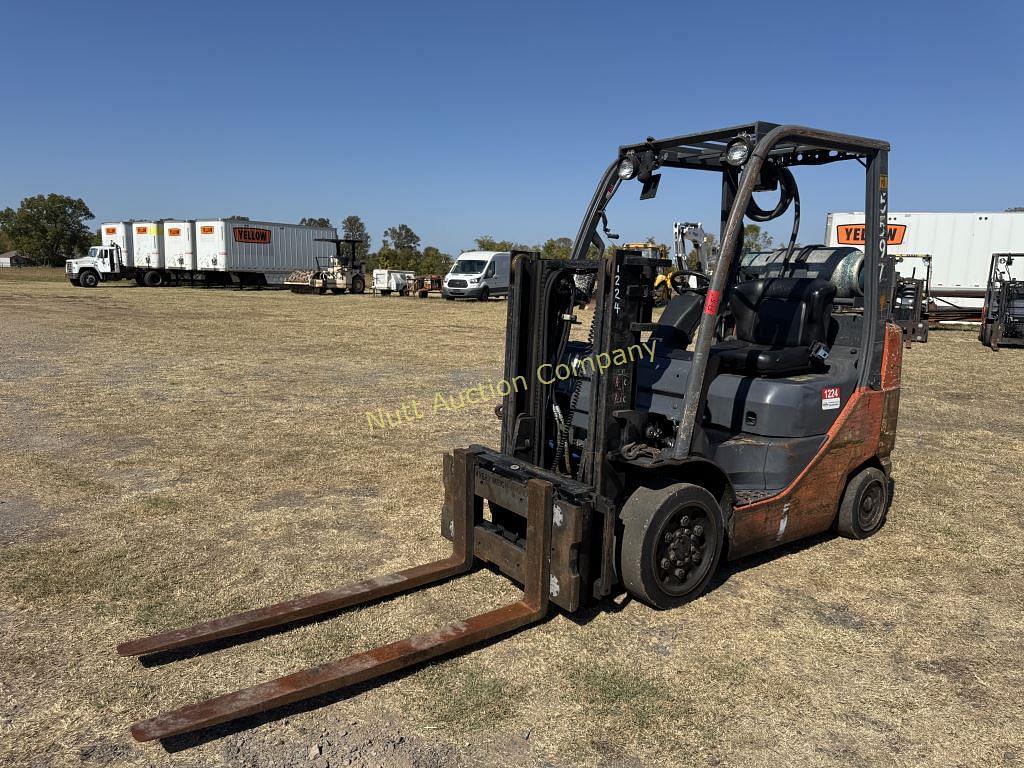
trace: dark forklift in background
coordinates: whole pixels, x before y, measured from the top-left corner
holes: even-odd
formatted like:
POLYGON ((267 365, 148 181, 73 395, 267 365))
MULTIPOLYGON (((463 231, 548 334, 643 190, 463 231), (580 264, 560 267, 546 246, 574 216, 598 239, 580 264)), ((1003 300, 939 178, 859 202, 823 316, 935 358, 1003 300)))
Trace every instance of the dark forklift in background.
POLYGON ((932 302, 931 293, 932 257, 927 254, 906 254, 893 258, 897 271, 895 275, 893 310, 893 321, 902 329, 905 346, 909 348, 912 342, 927 343, 931 317, 930 307, 932 302), (910 268, 909 275, 900 269, 900 265, 909 260, 920 261, 925 274, 918 276, 916 264, 910 268))
MULTIPOLYGON (((600 181, 575 240, 571 261, 549 260, 532 253, 516 253, 511 271, 500 450, 471 445, 445 456, 442 534, 453 540, 453 554, 443 560, 118 646, 121 655, 157 654, 285 626, 432 584, 486 563, 525 587, 518 602, 425 633, 139 722, 131 728, 137 740, 162 738, 204 728, 381 677, 542 620, 553 605, 569 612, 624 591, 657 608, 676 607, 704 593, 720 563, 830 530, 851 538, 869 537, 884 524, 890 497, 890 455, 896 436, 902 353, 901 331, 891 320, 893 265, 886 252, 887 142, 797 126, 756 123, 622 147, 600 181), (788 257, 751 275, 743 272, 740 257, 744 216, 763 221, 782 215, 800 197, 791 168, 841 162, 864 166, 867 219, 862 296, 840 296, 826 269, 811 277, 788 257), (606 207, 621 186, 638 184, 642 200, 656 196, 664 169, 712 172, 721 176, 721 254, 711 278, 699 272, 673 283, 676 293, 657 323, 651 321, 655 280, 664 260, 629 249, 607 248, 600 232, 611 238, 606 207), (753 192, 780 188, 780 201, 770 212, 758 208, 753 192), (589 332, 573 340, 581 306, 595 306, 589 332)), ((794 251, 800 217, 795 216, 787 257, 794 251)))
POLYGON ((1014 277, 1011 268, 1017 259, 1024 258, 1024 254, 997 253, 992 255, 982 315, 982 324, 978 340, 995 351, 1005 346, 1024 347, 1024 280, 1014 277))

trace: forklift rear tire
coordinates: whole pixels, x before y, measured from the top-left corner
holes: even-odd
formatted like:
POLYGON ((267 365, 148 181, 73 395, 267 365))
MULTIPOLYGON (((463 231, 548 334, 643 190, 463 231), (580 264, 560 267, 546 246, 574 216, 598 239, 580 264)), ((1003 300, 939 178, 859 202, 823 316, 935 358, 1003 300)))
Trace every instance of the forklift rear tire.
POLYGON ((867 467, 852 477, 848 483, 841 502, 837 518, 836 529, 841 536, 853 539, 864 539, 874 534, 884 525, 887 515, 889 496, 889 487, 884 472, 874 467, 867 467))
POLYGON ((90 270, 89 271, 85 271, 80 274, 79 281, 81 286, 87 288, 92 288, 97 286, 99 282, 98 274, 90 270))
POLYGON ((656 489, 639 488, 628 499, 622 509, 623 535, 620 557, 620 571, 624 586, 632 596, 658 609, 672 608, 693 600, 705 591, 716 571, 722 554, 724 541, 724 522, 720 504, 710 492, 699 486, 687 483, 679 483, 656 489))

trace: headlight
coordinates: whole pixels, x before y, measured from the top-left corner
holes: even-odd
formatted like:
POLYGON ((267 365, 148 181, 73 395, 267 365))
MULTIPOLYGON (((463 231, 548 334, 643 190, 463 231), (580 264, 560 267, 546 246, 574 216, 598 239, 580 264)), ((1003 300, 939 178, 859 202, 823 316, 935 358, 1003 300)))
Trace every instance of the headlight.
POLYGON ((468 280, 468 284, 476 284, 479 282, 480 278, 469 278, 468 280))
POLYGON ((618 167, 618 175, 621 180, 628 180, 633 178, 637 175, 638 169, 638 164, 636 156, 631 153, 622 159, 618 167))
POLYGON ((735 166, 741 166, 748 160, 752 150, 752 145, 748 137, 744 136, 739 136, 731 141, 727 146, 725 152, 725 161, 729 164, 735 166))

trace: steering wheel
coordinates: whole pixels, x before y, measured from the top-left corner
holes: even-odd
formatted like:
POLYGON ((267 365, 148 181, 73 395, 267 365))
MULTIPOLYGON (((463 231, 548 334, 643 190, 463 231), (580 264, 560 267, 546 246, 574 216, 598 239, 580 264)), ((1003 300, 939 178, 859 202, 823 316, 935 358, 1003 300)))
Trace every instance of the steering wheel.
POLYGON ((669 282, 676 293, 681 294, 688 292, 705 295, 710 285, 710 279, 704 273, 690 270, 677 270, 670 275, 669 282), (688 280, 691 276, 697 280, 697 287, 691 287, 688 280))

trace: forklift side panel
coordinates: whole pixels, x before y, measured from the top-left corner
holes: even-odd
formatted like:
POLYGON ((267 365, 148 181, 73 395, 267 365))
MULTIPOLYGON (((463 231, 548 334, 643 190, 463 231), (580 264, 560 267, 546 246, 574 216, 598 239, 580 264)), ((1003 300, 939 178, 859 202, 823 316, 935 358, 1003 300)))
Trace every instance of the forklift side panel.
POLYGON ((857 468, 875 459, 886 468, 894 440, 899 391, 899 374, 902 357, 902 333, 898 325, 888 324, 885 331, 881 390, 864 387, 857 390, 828 433, 825 444, 818 455, 785 491, 769 499, 738 507, 734 510, 734 530, 729 553, 730 560, 828 530, 832 525, 849 475, 857 468))

